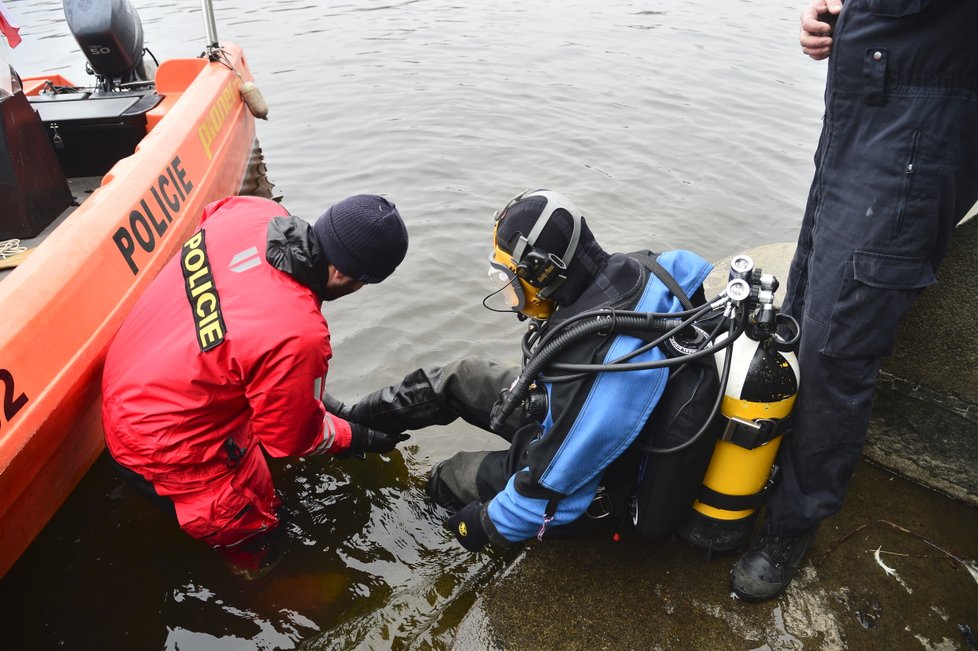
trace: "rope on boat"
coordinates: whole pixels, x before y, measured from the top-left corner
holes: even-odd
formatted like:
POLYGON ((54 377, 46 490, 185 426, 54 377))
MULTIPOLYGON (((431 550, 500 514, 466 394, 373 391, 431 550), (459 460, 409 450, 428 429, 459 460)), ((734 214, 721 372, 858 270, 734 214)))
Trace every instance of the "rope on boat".
POLYGON ((253 82, 244 80, 241 75, 235 68, 229 58, 227 51, 222 48, 214 48, 209 51, 210 60, 217 62, 226 67, 236 75, 240 82, 239 93, 246 106, 254 117, 260 119, 267 119, 269 109, 267 103, 264 99, 260 91, 253 82))
POLYGON ((20 239, 10 239, 6 240, 0 241, 0 259, 6 259, 27 251, 27 247, 20 246, 20 239))

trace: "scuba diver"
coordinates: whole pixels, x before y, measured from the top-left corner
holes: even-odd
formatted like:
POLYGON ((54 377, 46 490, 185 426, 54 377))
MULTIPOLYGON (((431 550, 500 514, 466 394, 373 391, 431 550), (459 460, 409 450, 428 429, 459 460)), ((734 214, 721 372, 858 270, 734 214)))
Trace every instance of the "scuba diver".
MULTIPOLYGON (((371 393, 351 406, 326 395, 326 409, 343 418, 381 431, 398 432, 462 420, 503 437, 511 445, 502 451, 462 451, 433 468, 425 490, 431 500, 453 512, 445 523, 465 549, 477 551, 487 544, 508 545, 531 538, 574 533, 627 514, 629 498, 637 480, 641 441, 647 442, 656 429, 656 407, 666 390, 672 361, 660 345, 666 336, 690 330, 684 318, 711 311, 701 288, 713 265, 695 254, 680 250, 661 253, 607 253, 596 241, 581 212, 566 197, 546 189, 521 193, 496 214, 489 274, 501 288, 482 301, 490 310, 498 300, 529 325, 523 341, 524 368, 511 368, 477 357, 466 357, 443 366, 413 370, 399 383, 371 393)), ((679 452, 684 462, 700 468, 685 485, 684 516, 696 495, 714 444, 705 435, 679 452)), ((681 373, 698 385, 712 378, 711 405, 717 396, 713 348, 678 359, 689 367, 681 373)), ((691 335, 701 347, 712 342, 697 331, 691 335)), ((677 508, 672 508, 673 526, 679 521, 677 508)))

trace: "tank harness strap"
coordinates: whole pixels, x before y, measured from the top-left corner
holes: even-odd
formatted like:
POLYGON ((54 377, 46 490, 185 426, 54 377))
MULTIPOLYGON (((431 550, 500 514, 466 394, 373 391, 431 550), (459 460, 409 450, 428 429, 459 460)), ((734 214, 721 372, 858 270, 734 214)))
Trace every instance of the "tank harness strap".
MULTIPOLYGON (((591 503, 586 510, 584 515, 592 519, 602 519, 607 517, 614 512, 614 506, 613 501, 606 488, 602 485, 598 489, 591 503)), ((555 517, 560 501, 566 496, 558 494, 554 494, 548 501, 546 506, 542 525, 537 535, 537 540, 542 540, 544 534, 546 530, 555 517)))
POLYGON ((748 495, 730 495, 718 492, 704 485, 701 487, 701 491, 697 499, 704 504, 724 511, 740 511, 758 508, 766 503, 770 493, 780 482, 779 466, 775 465, 772 469, 771 475, 765 485, 759 492, 748 495))
POLYGON ((781 419, 764 419, 746 420, 731 416, 720 439, 732 443, 742 448, 750 450, 763 446, 779 436, 783 435, 791 427, 792 419, 791 414, 781 419))
POLYGON ((585 512, 588 517, 592 519, 602 519, 610 515, 614 512, 612 499, 604 485, 600 485, 591 503, 585 512))
POLYGON ((536 536, 537 540, 542 540, 547 528, 554 519, 558 508, 559 503, 563 496, 559 494, 554 494, 548 501, 545 510, 541 528, 539 530, 536 536))
POLYGON ((658 278, 681 303, 686 310, 694 309, 691 301, 674 277, 656 260, 658 253, 647 251, 635 251, 627 255, 641 264, 658 278))

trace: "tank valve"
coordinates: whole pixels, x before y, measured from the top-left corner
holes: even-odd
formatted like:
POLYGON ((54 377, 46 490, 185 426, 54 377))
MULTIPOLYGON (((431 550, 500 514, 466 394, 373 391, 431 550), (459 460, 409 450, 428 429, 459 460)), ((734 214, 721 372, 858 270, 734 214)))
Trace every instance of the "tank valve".
POLYGON ((754 269, 754 263, 752 257, 742 254, 740 254, 731 259, 728 280, 742 279, 748 282, 754 269))

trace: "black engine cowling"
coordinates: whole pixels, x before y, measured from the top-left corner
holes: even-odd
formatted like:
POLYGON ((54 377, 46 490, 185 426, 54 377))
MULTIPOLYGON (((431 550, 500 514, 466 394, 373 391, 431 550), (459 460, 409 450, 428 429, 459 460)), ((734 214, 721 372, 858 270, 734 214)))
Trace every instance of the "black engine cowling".
POLYGON ((107 89, 121 83, 143 80, 141 75, 143 52, 143 29, 136 10, 128 0, 63 0, 64 11, 69 28, 88 60, 102 87, 107 89))

